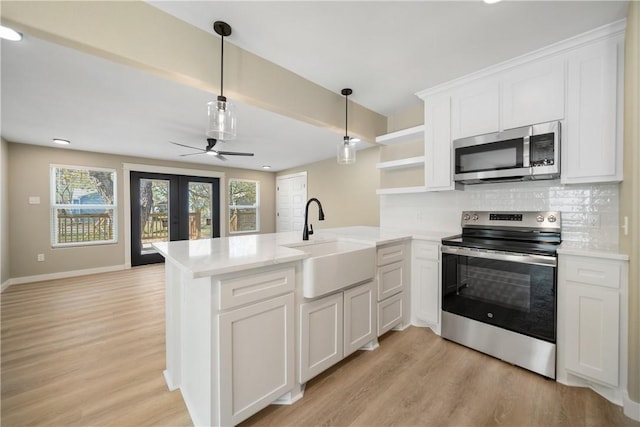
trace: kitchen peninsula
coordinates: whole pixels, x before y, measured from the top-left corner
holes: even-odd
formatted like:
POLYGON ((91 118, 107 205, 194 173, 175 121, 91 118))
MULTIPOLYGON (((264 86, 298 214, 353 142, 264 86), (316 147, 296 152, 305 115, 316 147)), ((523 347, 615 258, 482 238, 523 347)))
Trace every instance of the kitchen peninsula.
POLYGON ((398 232, 387 232, 375 227, 348 227, 318 231, 303 243, 301 233, 292 232, 158 243, 153 244, 165 258, 166 296, 166 368, 164 375, 170 390, 179 388, 195 425, 235 425, 273 402, 290 403, 302 398, 305 382, 359 348, 376 349, 378 336, 393 328, 399 329, 409 325, 409 258, 411 235, 398 232), (307 286, 314 280, 322 282, 310 291, 307 286), (319 278, 310 277, 314 268, 319 271, 319 278))

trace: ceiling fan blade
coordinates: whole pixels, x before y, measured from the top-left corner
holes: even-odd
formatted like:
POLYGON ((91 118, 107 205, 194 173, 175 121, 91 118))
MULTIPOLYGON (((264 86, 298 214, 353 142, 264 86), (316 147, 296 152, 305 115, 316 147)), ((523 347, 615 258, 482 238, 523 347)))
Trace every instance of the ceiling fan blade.
POLYGON ((221 153, 216 151, 217 155, 215 157, 220 160, 225 161, 227 161, 227 158, 221 153))
POLYGON ((171 141, 168 141, 172 144, 180 146, 197 150, 201 152, 205 152, 206 151, 201 148, 195 147, 179 143, 171 141))
POLYGON ((240 152, 221 151, 216 151, 221 155, 226 155, 245 156, 254 156, 254 153, 240 152))
POLYGON ((184 156, 201 155, 206 153, 203 151, 195 153, 180 154, 180 156, 184 157, 184 156))

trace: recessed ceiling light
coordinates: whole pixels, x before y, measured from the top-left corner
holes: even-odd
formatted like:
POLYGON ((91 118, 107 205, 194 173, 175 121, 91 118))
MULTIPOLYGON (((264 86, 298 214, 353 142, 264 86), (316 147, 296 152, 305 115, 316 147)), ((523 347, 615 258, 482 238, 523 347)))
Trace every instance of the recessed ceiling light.
POLYGON ((263 165, 262 168, 266 170, 271 169, 271 166, 269 165, 263 165))
POLYGON ((68 140, 56 138, 54 138, 53 141, 54 143, 62 145, 69 145, 70 143, 70 141, 68 140))
POLYGON ((12 41, 18 41, 22 40, 22 34, 8 27, 2 26, 0 26, 0 38, 12 41))
POLYGON ((499 2, 502 0, 482 0, 485 2, 483 3, 490 4, 494 4, 499 2))

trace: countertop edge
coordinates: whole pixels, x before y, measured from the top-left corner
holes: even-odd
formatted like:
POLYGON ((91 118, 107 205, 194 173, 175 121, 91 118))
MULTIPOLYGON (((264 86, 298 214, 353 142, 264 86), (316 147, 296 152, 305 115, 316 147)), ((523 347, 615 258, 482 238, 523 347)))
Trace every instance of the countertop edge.
POLYGON ((624 253, 617 250, 605 250, 593 248, 564 247, 561 244, 557 249, 557 253, 561 255, 571 255, 614 260, 625 261, 629 261, 629 255, 624 253))

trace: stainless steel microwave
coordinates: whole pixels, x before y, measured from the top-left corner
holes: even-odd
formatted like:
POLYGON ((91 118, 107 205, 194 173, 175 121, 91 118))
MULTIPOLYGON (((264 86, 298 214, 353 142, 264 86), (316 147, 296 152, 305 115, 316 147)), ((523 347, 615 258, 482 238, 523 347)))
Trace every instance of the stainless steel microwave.
POLYGON ((554 179, 560 177, 560 146, 561 126, 559 121, 550 122, 517 128, 494 133, 470 137, 454 140, 453 144, 455 164, 454 181, 464 184, 474 184, 490 182, 520 181, 546 179, 554 179))

